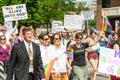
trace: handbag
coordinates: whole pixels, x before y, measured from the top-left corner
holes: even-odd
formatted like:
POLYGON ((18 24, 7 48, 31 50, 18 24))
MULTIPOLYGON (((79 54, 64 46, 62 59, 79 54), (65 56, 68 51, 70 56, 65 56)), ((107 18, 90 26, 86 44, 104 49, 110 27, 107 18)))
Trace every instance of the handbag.
POLYGON ((8 61, 5 61, 4 64, 4 71, 7 75, 8 67, 8 61))

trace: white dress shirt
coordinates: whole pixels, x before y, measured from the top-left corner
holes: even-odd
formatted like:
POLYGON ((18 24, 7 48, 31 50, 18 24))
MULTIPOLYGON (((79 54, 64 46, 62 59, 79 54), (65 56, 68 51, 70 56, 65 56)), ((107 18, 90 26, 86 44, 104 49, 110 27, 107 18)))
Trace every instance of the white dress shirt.
POLYGON ((30 46, 30 48, 33 55, 33 47, 32 42, 29 43, 24 40, 23 40, 28 53, 29 53, 28 48, 29 44, 30 46))
POLYGON ((51 61, 50 58, 51 54, 49 53, 50 51, 50 46, 44 46, 40 44, 41 57, 43 62, 43 67, 51 61))

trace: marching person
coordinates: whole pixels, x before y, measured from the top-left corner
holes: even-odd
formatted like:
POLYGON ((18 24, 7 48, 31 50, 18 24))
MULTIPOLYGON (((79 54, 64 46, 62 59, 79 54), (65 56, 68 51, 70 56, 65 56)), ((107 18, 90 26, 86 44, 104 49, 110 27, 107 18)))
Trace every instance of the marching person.
POLYGON ((49 38, 48 34, 44 33, 42 33, 38 36, 40 43, 39 47, 40 45, 41 56, 43 63, 43 68, 49 61, 49 56, 50 58, 49 49, 49 38))
POLYGON ((6 37, 3 35, 1 35, 0 38, 0 80, 4 80, 5 76, 4 75, 6 71, 7 65, 8 64, 6 64, 8 60, 9 54, 11 47, 10 46, 6 44, 6 37))
POLYGON ((86 50, 85 52, 86 47, 84 43, 81 43, 81 41, 83 37, 81 33, 76 33, 75 38, 76 43, 74 44, 72 48, 73 48, 74 52, 74 59, 72 63, 74 75, 73 78, 73 80, 87 80, 87 72, 86 61, 85 54, 86 50))
POLYGON ((65 45, 64 47, 61 43, 61 36, 58 34, 54 34, 53 37, 53 46, 51 46, 51 52, 52 54, 51 59, 56 59, 56 60, 53 65, 52 71, 51 72, 51 76, 52 80, 68 80, 67 69, 68 67, 68 70, 71 70, 72 68, 69 64, 67 60, 67 55, 63 53, 66 51, 65 45))
POLYGON ((87 50, 88 54, 88 59, 93 69, 92 73, 91 71, 91 76, 92 80, 96 80, 96 76, 98 64, 98 56, 96 52, 100 47, 99 42, 97 41, 99 41, 101 37, 101 33, 100 34, 99 38, 98 36, 97 38, 97 33, 93 31, 90 32, 90 37, 87 38, 86 42, 88 43, 89 47, 87 50))
POLYGON ((6 80, 12 80, 13 76, 13 72, 15 75, 15 80, 36 80, 37 78, 37 72, 38 72, 41 78, 41 80, 45 80, 44 72, 43 67, 41 56, 40 50, 38 45, 32 42, 32 39, 33 33, 31 29, 26 27, 27 28, 24 28, 22 32, 23 32, 23 34, 24 40, 16 45, 14 46, 13 47, 11 51, 11 55, 8 63, 8 67, 7 78, 6 80))
POLYGON ((8 32, 6 27, 3 25, 0 30, 1 30, 0 35, 5 35, 7 44, 11 45, 10 44, 10 40, 9 42, 10 37, 14 34, 17 29, 18 24, 18 20, 17 22, 16 20, 14 28, 10 31, 8 32))
MULTIPOLYGON (((118 42, 114 42, 112 46, 112 49, 116 50, 120 50, 120 43, 118 42)), ((110 78, 110 80, 120 80, 120 77, 115 76, 111 75, 110 78)))
POLYGON ((64 28, 64 29, 61 33, 61 40, 62 46, 63 44, 66 48, 67 46, 67 44, 69 40, 68 37, 69 37, 68 32, 66 28, 64 28))

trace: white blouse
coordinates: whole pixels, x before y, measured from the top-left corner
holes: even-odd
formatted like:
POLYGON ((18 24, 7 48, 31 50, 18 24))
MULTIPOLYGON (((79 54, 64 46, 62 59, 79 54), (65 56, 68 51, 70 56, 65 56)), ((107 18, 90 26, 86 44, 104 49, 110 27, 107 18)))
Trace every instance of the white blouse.
POLYGON ((50 58, 52 60, 56 58, 57 57, 59 58, 55 61, 51 72, 53 73, 58 72, 62 73, 63 72, 67 72, 67 68, 66 63, 67 59, 67 55, 63 53, 67 50, 66 49, 63 45, 60 49, 56 49, 54 45, 52 47, 51 45, 50 51, 49 51, 51 55, 50 58))

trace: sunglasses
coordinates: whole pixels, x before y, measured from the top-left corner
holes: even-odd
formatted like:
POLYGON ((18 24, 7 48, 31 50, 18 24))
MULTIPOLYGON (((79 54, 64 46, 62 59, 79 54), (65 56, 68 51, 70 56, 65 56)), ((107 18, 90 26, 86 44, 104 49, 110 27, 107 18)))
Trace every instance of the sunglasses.
POLYGON ((1 38, 0 40, 7 40, 5 38, 1 38))
POLYGON ((53 38, 56 40, 61 40, 61 38, 53 38))
POLYGON ((79 39, 83 39, 81 38, 76 38, 79 39))
POLYGON ((49 40, 49 38, 44 38, 45 41, 49 40))
POLYGON ((3 31, 7 31, 5 30, 0 30, 3 31))

